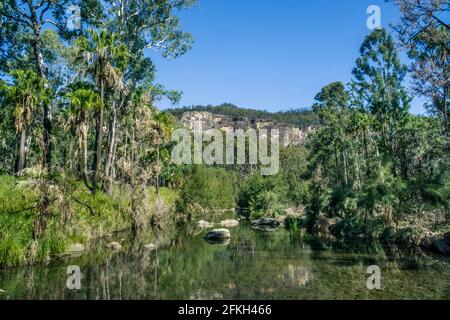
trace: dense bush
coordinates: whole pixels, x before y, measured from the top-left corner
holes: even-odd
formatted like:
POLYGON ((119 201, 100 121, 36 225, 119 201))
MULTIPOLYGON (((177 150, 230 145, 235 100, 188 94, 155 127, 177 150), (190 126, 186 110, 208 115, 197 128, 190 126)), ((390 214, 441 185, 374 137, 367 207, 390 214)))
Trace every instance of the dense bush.
POLYGON ((183 187, 179 199, 177 203, 180 210, 187 213, 192 207, 199 206, 203 209, 207 210, 211 210, 229 208, 234 208, 236 205, 236 198, 238 181, 236 173, 220 168, 216 168, 197 165, 184 167, 184 174, 182 183, 183 187))

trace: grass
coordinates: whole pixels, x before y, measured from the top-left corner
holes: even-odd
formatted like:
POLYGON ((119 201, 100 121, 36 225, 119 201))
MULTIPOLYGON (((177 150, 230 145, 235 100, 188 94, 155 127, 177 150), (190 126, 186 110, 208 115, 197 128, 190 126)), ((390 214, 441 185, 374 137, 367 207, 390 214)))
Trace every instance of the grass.
MULTIPOLYGON (((35 263, 42 263, 65 252, 70 244, 77 243, 87 244, 94 239, 102 237, 108 234, 127 229, 131 226, 130 203, 130 193, 122 188, 115 187, 112 196, 99 192, 94 197, 81 182, 68 179, 61 184, 62 195, 65 199, 64 206, 57 202, 52 205, 52 216, 49 220, 47 229, 38 240, 33 240, 33 222, 36 218, 37 213, 35 207, 37 197, 28 180, 9 176, 0 176, 0 267, 12 267, 35 263)), ((178 197, 178 191, 160 187, 160 197, 169 205, 173 205, 178 197)), ((152 205, 157 198, 153 188, 149 188, 149 198, 152 205)), ((145 219, 149 221, 152 213, 151 209, 146 215, 145 219)))

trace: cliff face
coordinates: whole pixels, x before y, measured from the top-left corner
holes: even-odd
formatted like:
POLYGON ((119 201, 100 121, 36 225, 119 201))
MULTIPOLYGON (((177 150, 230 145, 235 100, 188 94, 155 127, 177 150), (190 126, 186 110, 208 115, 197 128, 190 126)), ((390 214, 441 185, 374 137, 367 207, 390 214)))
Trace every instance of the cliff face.
POLYGON ((181 121, 183 126, 190 129, 194 130, 194 123, 198 121, 202 121, 202 126, 203 130, 216 129, 222 130, 226 132, 241 129, 245 131, 251 128, 256 130, 261 129, 266 129, 270 132, 273 129, 278 129, 280 136, 280 145, 286 147, 304 144, 309 133, 310 133, 315 129, 311 126, 304 129, 299 128, 291 125, 272 121, 243 118, 234 118, 227 116, 215 114, 208 112, 187 112, 183 114, 181 121))

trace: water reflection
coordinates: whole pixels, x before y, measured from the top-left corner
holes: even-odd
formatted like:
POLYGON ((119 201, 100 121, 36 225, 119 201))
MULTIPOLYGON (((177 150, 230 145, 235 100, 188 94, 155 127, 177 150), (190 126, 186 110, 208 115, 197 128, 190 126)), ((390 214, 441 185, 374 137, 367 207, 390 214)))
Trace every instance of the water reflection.
POLYGON ((231 229, 232 239, 221 245, 208 243, 202 239, 205 233, 194 228, 187 231, 158 234, 148 231, 141 232, 137 239, 124 235, 114 235, 118 239, 124 238, 121 251, 115 252, 104 249, 104 243, 98 243, 88 252, 78 257, 66 257, 49 265, 7 270, 0 270, 0 299, 101 299, 105 300, 126 299, 400 299, 408 298, 417 299, 450 299, 450 274, 449 261, 441 257, 426 257, 392 248, 386 248, 359 243, 346 243, 295 236, 282 229, 270 233, 254 230, 247 224, 231 229), (382 291, 369 291, 366 287, 366 267, 375 264, 379 265, 382 271, 382 291), (69 265, 78 265, 82 271, 81 291, 66 289, 67 269, 69 265), (152 251, 146 250, 144 244, 157 243, 157 249, 152 251))

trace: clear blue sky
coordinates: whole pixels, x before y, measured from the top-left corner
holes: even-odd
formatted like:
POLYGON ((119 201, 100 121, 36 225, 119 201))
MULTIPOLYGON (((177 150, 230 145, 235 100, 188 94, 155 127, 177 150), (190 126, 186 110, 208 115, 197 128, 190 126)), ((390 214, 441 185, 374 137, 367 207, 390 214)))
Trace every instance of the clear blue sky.
MULTIPOLYGON (((390 23, 398 20, 399 12, 393 5, 382 0, 199 0, 198 6, 182 13, 181 17, 184 30, 192 33, 196 39, 193 49, 183 56, 174 60, 166 60, 154 53, 150 53, 158 69, 158 81, 169 89, 180 90, 184 93, 180 105, 210 104, 214 105, 229 102, 239 106, 274 111, 311 106, 318 91, 327 84, 334 81, 348 82, 363 39, 370 31, 366 26, 366 21, 369 16, 366 12, 368 6, 372 4, 379 5, 382 11, 382 26, 388 28, 390 23)), ((424 114, 423 101, 416 99, 413 103, 412 112, 424 114)), ((159 106, 164 108, 170 106, 170 102, 162 101, 159 106)))

